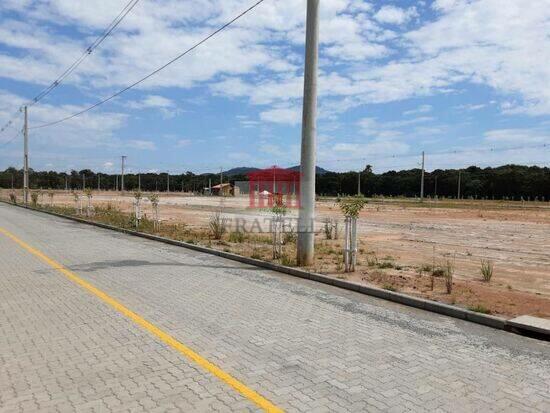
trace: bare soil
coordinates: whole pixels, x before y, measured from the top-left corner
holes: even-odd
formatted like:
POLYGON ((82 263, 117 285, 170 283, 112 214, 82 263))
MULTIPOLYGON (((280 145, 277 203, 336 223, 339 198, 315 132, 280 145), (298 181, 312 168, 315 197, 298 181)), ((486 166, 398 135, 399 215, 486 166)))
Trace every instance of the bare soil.
MULTIPOLYGON (((316 241, 317 245, 316 263, 313 270, 334 276, 471 308, 505 317, 527 314, 542 317, 550 318, 550 204, 543 202, 462 201, 430 200, 422 204, 415 200, 381 199, 372 200, 360 215, 358 226, 360 254, 357 271, 344 275, 341 265, 341 240, 325 240, 322 229, 325 218, 343 220, 336 200, 325 199, 317 203, 316 241), (455 270, 452 294, 446 294, 443 279, 436 276, 432 292, 429 271, 419 271, 424 267, 441 265, 448 260, 453 263, 455 270), (482 258, 494 262, 494 274, 490 283, 481 281, 480 265, 482 258)), ((187 228, 208 237, 208 224, 214 212, 219 211, 234 224, 236 219, 246 222, 250 230, 268 232, 268 211, 248 208, 248 197, 225 198, 194 196, 187 194, 161 194, 159 211, 163 222, 185 224, 187 228), (259 224, 252 226, 255 218, 259 224)), ((249 236, 244 243, 230 242, 227 234, 222 241, 203 239, 199 241, 217 248, 271 260, 270 233, 260 236, 249 236)), ((133 194, 122 195, 111 191, 93 194, 93 205, 110 204, 127 212, 132 212, 133 194)), ((57 191, 53 198, 53 205, 74 206, 73 194, 57 191)), ((291 240, 285 247, 285 264, 292 265, 295 247, 291 240)), ((144 195, 143 212, 149 216, 151 207, 144 195)), ((39 203, 47 205, 51 202, 45 191, 39 203)), ((7 200, 9 191, 2 190, 2 197, 7 200)), ((296 217, 297 211, 290 211, 289 218, 296 217)))

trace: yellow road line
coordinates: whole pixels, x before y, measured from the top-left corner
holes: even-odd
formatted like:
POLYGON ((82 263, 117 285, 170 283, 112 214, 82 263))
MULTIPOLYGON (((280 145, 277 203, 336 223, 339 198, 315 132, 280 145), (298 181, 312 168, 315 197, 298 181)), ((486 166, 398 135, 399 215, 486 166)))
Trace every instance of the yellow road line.
POLYGON ((29 245, 4 228, 0 227, 0 232, 37 257, 61 273, 69 279, 84 288, 152 334, 162 341, 218 378, 233 388, 242 395, 267 412, 283 412, 283 410, 277 407, 268 400, 226 372, 171 336, 126 307, 104 292, 87 282, 65 267, 38 250, 29 245))

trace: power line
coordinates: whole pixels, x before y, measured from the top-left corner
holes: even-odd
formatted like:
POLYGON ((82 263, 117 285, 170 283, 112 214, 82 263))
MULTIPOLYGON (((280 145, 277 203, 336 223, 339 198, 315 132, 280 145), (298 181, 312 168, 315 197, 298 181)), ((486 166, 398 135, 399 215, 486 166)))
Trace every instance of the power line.
POLYGON ((266 0, 259 0, 251 6, 207 36, 186 50, 144 77, 129 85, 108 97, 92 105, 85 109, 58 120, 54 121, 30 128, 31 129, 39 129, 55 125, 66 121, 81 115, 109 101, 140 84, 180 59, 231 25, 236 21, 265 1, 266 0))
POLYGON ((5 147, 15 140, 22 132, 23 131, 19 131, 17 134, 10 139, 4 142, 0 145, 0 148, 4 148, 5 147))
POLYGON ((36 96, 33 99, 27 106, 32 106, 41 100, 60 84, 63 80, 76 70, 77 67, 101 44, 113 31, 131 11, 137 4, 141 0, 130 0, 122 10, 102 33, 83 53, 75 62, 71 65, 55 80, 46 88, 36 96))
MULTIPOLYGON (((485 152, 502 152, 516 150, 550 147, 550 144, 544 143, 546 144, 541 144, 528 146, 524 145, 520 146, 512 147, 494 148, 496 147, 486 148, 479 148, 460 150, 454 150, 426 153, 426 155, 435 156, 440 155, 485 152)), ((401 155, 394 155, 382 156, 372 155, 372 157, 351 158, 329 159, 322 162, 338 162, 361 161, 367 161, 373 157, 377 160, 384 159, 393 159, 404 158, 419 157, 421 154, 403 154, 401 155)))
MULTIPOLYGON (((43 90, 30 101, 22 106, 32 106, 37 103, 50 93, 54 89, 66 78, 77 69, 80 64, 103 42, 132 10, 140 0, 130 0, 118 15, 110 23, 100 36, 98 36, 90 46, 88 46, 81 56, 74 62, 55 80, 47 87, 43 90)), ((0 130, 0 133, 4 132, 13 122, 20 110, 18 109, 0 130)))

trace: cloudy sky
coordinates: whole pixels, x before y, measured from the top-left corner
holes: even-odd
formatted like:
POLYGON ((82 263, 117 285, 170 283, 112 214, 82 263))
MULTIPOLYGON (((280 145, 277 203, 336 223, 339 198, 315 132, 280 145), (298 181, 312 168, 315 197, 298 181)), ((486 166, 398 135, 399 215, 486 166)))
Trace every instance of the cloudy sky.
MULTIPOLYGON (((372 163, 377 171, 417 167, 424 149, 427 168, 501 165, 507 163, 550 165, 550 131, 550 0, 386 0, 321 0, 318 147, 318 165, 333 170, 353 170, 372 163)), ((99 169, 110 172, 118 168, 119 155, 127 155, 131 170, 209 171, 236 166, 296 165, 299 161, 306 0, 266 0, 236 24, 146 82, 105 105, 72 120, 30 132, 31 166, 37 169, 99 169)), ((67 116, 88 106, 144 76, 253 4, 256 0, 141 0, 114 32, 59 87, 29 111, 30 127, 67 116)), ((23 102, 34 97, 71 65, 123 8, 128 0, 1 0, 0 5, 0 124, 4 124, 23 102)), ((22 121, 19 115, 13 125, 0 135, 0 168, 22 165, 22 137, 7 143, 17 132, 22 121)))

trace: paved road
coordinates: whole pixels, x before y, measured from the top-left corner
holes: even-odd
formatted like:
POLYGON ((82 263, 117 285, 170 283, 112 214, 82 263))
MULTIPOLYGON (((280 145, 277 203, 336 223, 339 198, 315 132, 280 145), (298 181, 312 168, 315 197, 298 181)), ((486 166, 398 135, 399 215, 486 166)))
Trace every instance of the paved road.
POLYGON ((286 411, 537 411, 550 412, 550 345, 545 343, 249 266, 212 256, 104 230, 2 204, 0 206, 0 298, 0 411, 260 411, 253 399, 162 341, 147 329, 62 273, 75 274, 201 356, 257 394, 286 411), (6 235, 7 231, 34 249, 26 249, 6 235), (68 269, 54 269, 44 256, 68 269))

